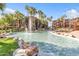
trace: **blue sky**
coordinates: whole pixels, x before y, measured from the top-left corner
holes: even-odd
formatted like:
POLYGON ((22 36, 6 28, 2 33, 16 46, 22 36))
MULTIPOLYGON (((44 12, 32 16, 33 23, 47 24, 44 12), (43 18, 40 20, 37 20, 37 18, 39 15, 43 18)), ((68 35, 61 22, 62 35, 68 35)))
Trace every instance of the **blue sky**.
MULTIPOLYGON (((72 3, 68 4, 69 3, 66 4, 62 3, 64 4, 59 3, 61 4, 57 3, 47 3, 49 4, 43 3, 8 3, 6 7, 9 9, 9 8, 13 10, 18 10, 22 12, 22 13, 27 15, 27 11, 25 9, 25 5, 33 6, 34 7, 38 10, 42 10, 47 16, 53 16, 53 19, 59 18, 60 17, 65 14, 66 14, 67 11, 72 11, 73 12, 74 11, 76 15, 78 13, 79 9, 79 4, 75 3, 77 4, 70 4, 72 3)), ((71 14, 72 14, 72 13, 71 12, 71 14)))

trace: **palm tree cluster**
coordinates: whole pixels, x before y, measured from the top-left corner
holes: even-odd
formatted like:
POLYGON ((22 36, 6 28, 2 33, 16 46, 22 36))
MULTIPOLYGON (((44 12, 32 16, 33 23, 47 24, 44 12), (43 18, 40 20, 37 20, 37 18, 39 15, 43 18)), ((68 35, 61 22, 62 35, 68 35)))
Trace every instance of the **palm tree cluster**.
POLYGON ((47 30, 48 28, 48 21, 49 23, 52 19, 52 15, 51 17, 47 17, 43 11, 39 10, 38 10, 35 8, 27 5, 26 4, 25 9, 28 13, 28 16, 23 15, 21 12, 16 10, 15 13, 11 13, 5 14, 4 11, 6 7, 6 4, 4 3, 0 3, 0 11, 2 12, 1 15, 3 17, 0 17, 0 29, 5 30, 9 30, 9 29, 17 31, 20 31, 22 29, 24 31, 26 27, 29 31, 29 23, 31 23, 30 26, 31 24, 31 29, 35 31, 36 30, 47 30), (38 17, 35 16, 38 15, 38 17))
POLYGON ((4 12, 6 5, 7 4, 1 3, 0 4, 0 10, 2 11, 0 19, 0 29, 5 30, 7 30, 12 29, 10 30, 16 29, 18 32, 21 27, 22 27, 23 23, 22 24, 24 17, 24 16, 21 12, 17 11, 14 12, 16 13, 9 13, 5 14, 4 12))
POLYGON ((52 16, 50 17, 46 17, 45 13, 43 11, 39 10, 35 9, 37 8, 31 7, 26 5, 25 8, 27 11, 29 15, 28 19, 29 18, 28 24, 31 20, 32 25, 31 23, 32 27, 31 25, 32 29, 33 30, 47 30, 48 28, 48 22, 52 20, 52 16), (36 17, 34 16, 38 15, 38 17, 36 17))

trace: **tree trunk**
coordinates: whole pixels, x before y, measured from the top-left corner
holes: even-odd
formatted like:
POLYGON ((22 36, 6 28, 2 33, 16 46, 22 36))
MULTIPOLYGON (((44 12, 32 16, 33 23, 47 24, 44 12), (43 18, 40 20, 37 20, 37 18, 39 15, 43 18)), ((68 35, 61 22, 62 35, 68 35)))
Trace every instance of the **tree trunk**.
POLYGON ((33 31, 32 30, 32 16, 30 16, 29 19, 29 32, 33 31))

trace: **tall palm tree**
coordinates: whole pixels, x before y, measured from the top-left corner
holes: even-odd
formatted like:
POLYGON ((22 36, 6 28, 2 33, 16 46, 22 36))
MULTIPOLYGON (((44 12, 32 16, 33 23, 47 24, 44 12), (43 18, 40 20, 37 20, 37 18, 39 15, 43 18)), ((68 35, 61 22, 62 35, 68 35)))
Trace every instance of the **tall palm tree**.
POLYGON ((32 16, 36 15, 37 11, 34 7, 31 7, 27 5, 26 4, 25 8, 29 14, 31 16, 32 16))
POLYGON ((40 20, 41 19, 42 19, 43 14, 44 14, 41 10, 37 10, 39 11, 37 12, 40 20))
MULTIPOLYGON (((47 17, 48 24, 49 23, 51 23, 53 17, 51 16, 52 17, 47 17)), ((52 24, 51 27, 52 29, 52 24)))
POLYGON ((41 28, 46 24, 44 24, 46 19, 46 15, 42 12, 44 11, 38 10, 38 12, 37 12, 41 23, 40 24, 40 28, 41 28))
POLYGON ((4 3, 0 3, 0 9, 2 12, 2 16, 4 13, 3 12, 6 6, 6 4, 4 3))
POLYGON ((21 12, 17 11, 16 10, 15 15, 16 23, 18 28, 18 32, 23 22, 21 21, 24 21, 24 16, 21 12))
POLYGON ((26 4, 25 8, 27 11, 29 15, 29 31, 33 30, 32 29, 32 16, 35 16, 37 12, 37 10, 33 7, 27 6, 26 4))

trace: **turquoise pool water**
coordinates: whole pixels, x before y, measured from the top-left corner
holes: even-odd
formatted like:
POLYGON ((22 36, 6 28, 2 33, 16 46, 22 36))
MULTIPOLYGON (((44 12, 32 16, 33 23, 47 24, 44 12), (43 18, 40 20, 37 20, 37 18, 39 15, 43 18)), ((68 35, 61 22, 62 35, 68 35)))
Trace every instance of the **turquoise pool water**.
POLYGON ((36 44, 38 46, 39 50, 39 56, 79 56, 79 41, 71 39, 72 38, 58 36, 50 33, 51 32, 40 32, 30 33, 22 32, 18 32, 14 34, 14 35, 23 39, 24 39, 24 41, 28 42, 32 42, 36 44))

